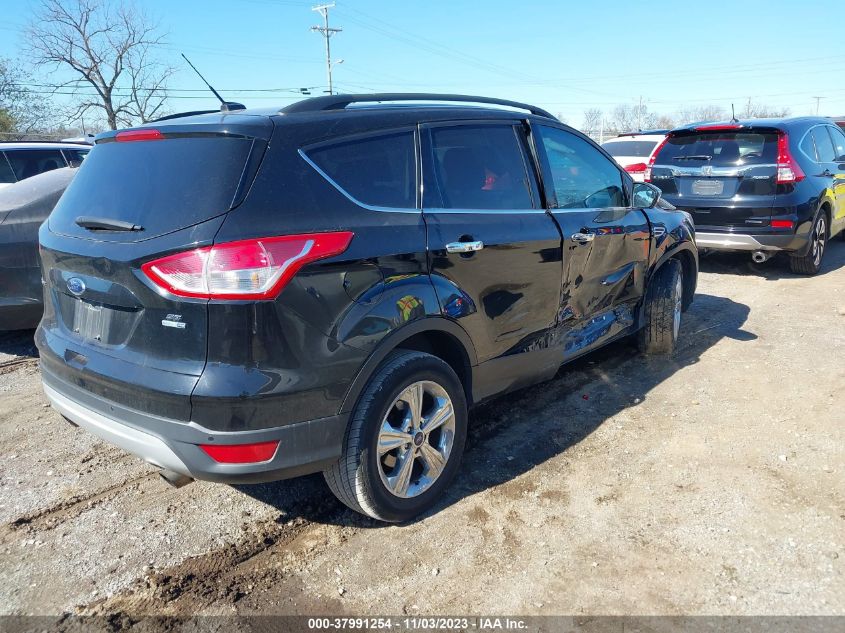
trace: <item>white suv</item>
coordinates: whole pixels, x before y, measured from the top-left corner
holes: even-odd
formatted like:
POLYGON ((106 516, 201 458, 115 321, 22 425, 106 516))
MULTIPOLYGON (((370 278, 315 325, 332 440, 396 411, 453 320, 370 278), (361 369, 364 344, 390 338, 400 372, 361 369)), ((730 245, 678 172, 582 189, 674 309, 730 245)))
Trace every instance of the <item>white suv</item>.
POLYGON ((633 179, 638 182, 643 182, 645 173, 649 158, 654 151, 665 139, 668 131, 661 130, 622 134, 603 143, 602 146, 633 179))

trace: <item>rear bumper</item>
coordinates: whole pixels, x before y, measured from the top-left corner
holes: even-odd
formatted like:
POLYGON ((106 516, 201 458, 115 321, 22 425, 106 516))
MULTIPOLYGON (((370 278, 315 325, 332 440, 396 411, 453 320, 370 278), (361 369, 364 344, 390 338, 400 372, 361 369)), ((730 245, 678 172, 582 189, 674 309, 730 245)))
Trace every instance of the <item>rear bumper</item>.
POLYGON ((342 415, 308 421, 257 431, 229 432, 212 431, 194 423, 175 421, 130 409, 111 402, 59 379, 42 365, 43 389, 53 408, 69 420, 112 444, 138 456, 156 467, 170 470, 193 478, 224 483, 253 483, 283 479, 321 471, 339 458, 348 416, 342 415), (275 456, 267 462, 248 464, 224 464, 216 462, 201 449, 199 444, 236 444, 271 441, 280 441, 275 456))
POLYGON ((736 251, 762 251, 775 252, 779 251, 798 252, 806 251, 809 245, 808 236, 791 234, 751 234, 712 232, 696 230, 696 243, 699 249, 706 249, 736 251))

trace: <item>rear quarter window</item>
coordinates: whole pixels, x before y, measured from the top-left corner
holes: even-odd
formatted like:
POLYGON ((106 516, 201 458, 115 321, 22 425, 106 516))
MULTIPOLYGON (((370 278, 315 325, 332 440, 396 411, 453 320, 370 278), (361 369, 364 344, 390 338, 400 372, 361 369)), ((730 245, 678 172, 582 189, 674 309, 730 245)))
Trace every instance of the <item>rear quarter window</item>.
POLYGON ((303 154, 338 189, 357 203, 376 207, 416 209, 416 165, 413 132, 409 130, 333 143, 303 150, 303 154))
POLYGON ((15 175, 11 167, 6 158, 4 153, 0 152, 0 183, 5 184, 15 183, 16 181, 15 175))

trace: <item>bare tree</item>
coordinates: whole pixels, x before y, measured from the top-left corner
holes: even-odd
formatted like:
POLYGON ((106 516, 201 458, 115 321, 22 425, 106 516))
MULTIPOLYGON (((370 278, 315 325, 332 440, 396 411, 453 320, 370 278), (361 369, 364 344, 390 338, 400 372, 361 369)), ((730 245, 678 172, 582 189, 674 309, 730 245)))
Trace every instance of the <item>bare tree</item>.
POLYGON ((619 133, 631 132, 656 127, 657 117, 654 113, 650 113, 646 105, 623 105, 616 106, 613 112, 612 127, 619 133))
POLYGON ((749 97, 743 109, 738 116, 741 118, 763 118, 774 117, 776 118, 788 116, 791 111, 787 108, 775 108, 755 102, 749 97))
POLYGON ((581 130, 586 134, 593 137, 599 133, 603 116, 603 112, 597 108, 585 109, 583 122, 581 130))
POLYGON ((724 120, 730 117, 725 109, 720 106, 711 104, 711 105, 685 107, 677 113, 678 124, 685 124, 694 122, 715 121, 724 120))
POLYGON ((35 64, 71 72, 72 78, 57 85, 57 89, 70 90, 76 97, 73 119, 94 113, 105 119, 108 128, 148 121, 162 114, 166 104, 166 82, 175 70, 157 60, 156 54, 163 44, 164 37, 145 15, 126 3, 106 3, 102 0, 42 0, 27 31, 29 52, 35 64))
POLYGON ((42 131, 48 124, 50 116, 49 100, 44 99, 44 95, 39 95, 31 88, 32 80, 20 67, 11 60, 0 58, 0 140, 13 140, 24 137, 33 132, 42 131))

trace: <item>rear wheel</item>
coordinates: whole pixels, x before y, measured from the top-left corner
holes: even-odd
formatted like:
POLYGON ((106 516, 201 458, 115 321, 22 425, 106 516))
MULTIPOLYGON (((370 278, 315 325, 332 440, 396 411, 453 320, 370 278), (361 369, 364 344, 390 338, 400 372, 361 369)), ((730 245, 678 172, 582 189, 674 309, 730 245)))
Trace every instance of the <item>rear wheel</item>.
POLYGON ((814 275, 818 273, 821 267, 828 236, 827 218, 826 213, 822 212, 816 217, 810 237, 810 247, 806 255, 802 257, 790 257, 790 267, 793 273, 808 275, 814 275))
POLYGON ((641 351, 648 354, 670 354, 674 352, 677 344, 683 307, 683 279, 681 262, 671 259, 657 271, 651 281, 646 296, 644 310, 645 323, 638 336, 638 344, 641 351))
POLYGON ((437 357, 419 352, 397 350, 388 357, 372 378, 355 409, 345 438, 343 453, 339 461, 323 474, 333 493, 350 508, 373 518, 389 522, 406 521, 430 508, 439 498, 457 471, 466 440, 467 406, 462 384, 450 366, 437 357))

